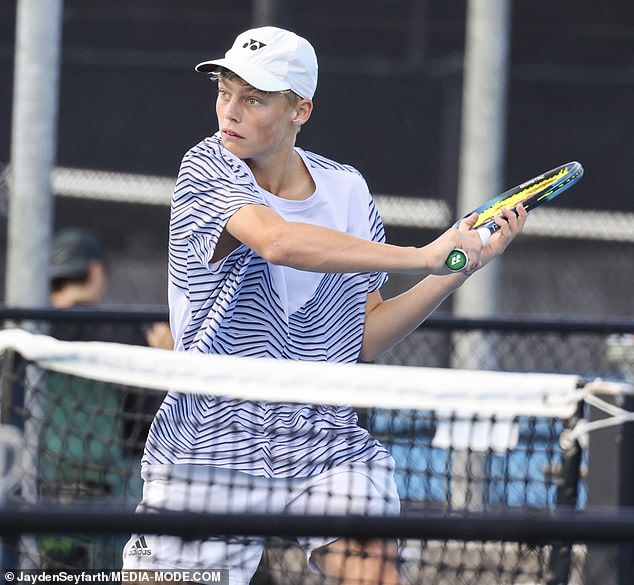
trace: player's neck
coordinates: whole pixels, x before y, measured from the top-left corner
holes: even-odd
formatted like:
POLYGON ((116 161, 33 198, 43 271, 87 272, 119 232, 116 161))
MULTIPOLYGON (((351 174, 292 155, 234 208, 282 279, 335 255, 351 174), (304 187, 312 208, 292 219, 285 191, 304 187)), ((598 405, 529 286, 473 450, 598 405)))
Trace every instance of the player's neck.
POLYGON ((253 160, 246 161, 252 171, 258 185, 263 189, 279 197, 292 200, 305 200, 315 192, 315 185, 312 178, 301 157, 296 151, 292 150, 289 156, 278 157, 264 162, 260 162, 253 160))

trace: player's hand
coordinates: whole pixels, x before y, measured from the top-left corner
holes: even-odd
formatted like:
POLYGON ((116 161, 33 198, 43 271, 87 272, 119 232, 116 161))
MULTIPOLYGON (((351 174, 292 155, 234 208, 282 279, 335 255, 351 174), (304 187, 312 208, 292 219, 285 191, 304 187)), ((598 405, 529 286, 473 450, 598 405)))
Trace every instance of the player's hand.
POLYGON ((479 216, 475 213, 461 220, 457 228, 453 227, 448 230, 436 240, 427 246, 434 255, 434 262, 432 268, 432 273, 441 275, 453 273, 446 265, 447 258, 451 252, 457 249, 461 249, 466 253, 468 261, 463 271, 474 271, 481 266, 480 257, 483 250, 483 245, 480 236, 477 231, 472 229, 479 216))
POLYGON ((480 260, 482 267, 494 258, 502 254, 509 244, 523 231, 527 217, 527 212, 521 203, 516 206, 514 211, 505 207, 501 208, 501 216, 496 216, 495 221, 501 227, 490 238, 483 250, 480 260))

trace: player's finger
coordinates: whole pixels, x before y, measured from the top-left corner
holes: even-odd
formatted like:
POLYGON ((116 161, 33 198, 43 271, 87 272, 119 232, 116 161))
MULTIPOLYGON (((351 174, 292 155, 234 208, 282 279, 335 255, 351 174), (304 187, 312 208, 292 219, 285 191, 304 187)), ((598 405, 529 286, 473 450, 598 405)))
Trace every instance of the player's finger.
POLYGON ((528 212, 522 203, 518 203, 515 209, 516 215, 517 213, 518 222, 520 229, 524 229, 523 228, 527 220, 528 212))
POLYGON ((473 213, 468 216, 462 219, 459 224, 458 229, 462 231, 468 231, 472 229, 476 222, 478 218, 478 213, 473 213))
POLYGON ((503 217, 497 218, 503 221, 501 226, 503 229, 503 231, 513 231, 517 224, 517 216, 515 212, 504 206, 501 210, 501 216, 503 217), (508 229, 505 230, 504 228, 510 228, 510 230, 508 229))
POLYGON ((518 203, 513 210, 508 210, 508 213, 504 215, 510 228, 512 233, 517 234, 521 232, 524 226, 526 220, 527 214, 526 210, 521 203, 518 203))
POLYGON ((493 217, 494 222, 498 225, 498 229, 495 233, 505 236, 509 235, 510 230, 509 221, 511 221, 508 208, 502 207, 497 215, 493 217))

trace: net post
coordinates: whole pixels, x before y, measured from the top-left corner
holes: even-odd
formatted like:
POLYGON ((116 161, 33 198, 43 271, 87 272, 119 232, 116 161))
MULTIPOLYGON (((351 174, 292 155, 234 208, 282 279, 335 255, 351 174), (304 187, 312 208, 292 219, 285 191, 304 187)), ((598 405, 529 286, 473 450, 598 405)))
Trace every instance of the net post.
MULTIPOLYGON (((27 411, 30 407, 29 396, 40 377, 35 365, 22 355, 19 350, 7 349, 1 359, 2 393, 0 405, 0 423, 10 425, 18 429, 23 437, 22 470, 35 470, 37 465, 36 455, 39 436, 37 429, 33 427, 30 415, 27 411)), ((15 535, 4 536, 0 545, 0 568, 3 572, 14 571, 19 567, 23 569, 35 569, 34 560, 37 556, 33 539, 17 532, 15 535)), ((17 488, 21 500, 32 503, 37 501, 35 482, 25 473, 17 488)))
MULTIPOLYGON (((14 425, 23 431, 23 425, 15 407, 24 404, 24 384, 18 373, 24 370, 24 359, 16 352, 12 350, 7 350, 2 357, 0 399, 0 425, 14 425)), ((3 575, 17 567, 18 563, 18 546, 20 539, 19 535, 5 536, 0 544, 0 569, 3 575)), ((0 504, 5 505, 5 493, 0 495, 0 504)))
MULTIPOLYGON (((628 423, 595 430, 589 436, 589 460, 587 484, 588 488, 588 507, 607 508, 634 507, 634 470, 631 459, 634 448, 634 425, 628 423)), ((629 544, 611 545, 589 544, 585 568, 585 585, 630 585, 634 569, 633 545, 629 544)), ((630 412, 634 411, 634 388, 620 385, 618 393, 610 389, 603 393, 599 388, 593 393, 606 402, 619 407, 630 412)), ((589 422, 600 420, 611 416, 590 404, 588 415, 589 422)))
MULTIPOLYGON (((560 437, 560 445, 562 453, 562 465, 557 482, 556 503, 556 508, 575 509, 578 503, 579 489, 581 474, 582 449, 578 439, 570 440, 570 433, 584 416, 585 405, 582 401, 578 403, 575 415, 566 421, 566 427, 560 437)), ((570 543, 557 542, 553 543, 545 581, 545 585, 565 585, 569 583, 572 563, 572 547, 570 543)))
MULTIPOLYGON (((14 350, 7 350, 4 354, 2 361, 2 369, 1 380, 2 382, 0 400, 0 424, 16 424, 16 417, 14 407, 16 403, 15 396, 19 393, 15 391, 19 387, 16 381, 16 375, 20 365, 21 357, 14 350)), ((16 425, 21 427, 21 424, 16 425)))

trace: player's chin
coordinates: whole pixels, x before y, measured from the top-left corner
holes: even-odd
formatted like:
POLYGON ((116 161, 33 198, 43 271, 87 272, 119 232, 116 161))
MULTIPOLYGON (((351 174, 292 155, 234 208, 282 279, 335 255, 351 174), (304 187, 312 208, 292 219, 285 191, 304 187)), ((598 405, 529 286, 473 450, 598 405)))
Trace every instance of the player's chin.
POLYGON ((244 145, 239 143, 236 139, 225 139, 224 136, 222 140, 224 148, 240 159, 244 159, 249 158, 249 154, 248 149, 244 147, 244 145))

